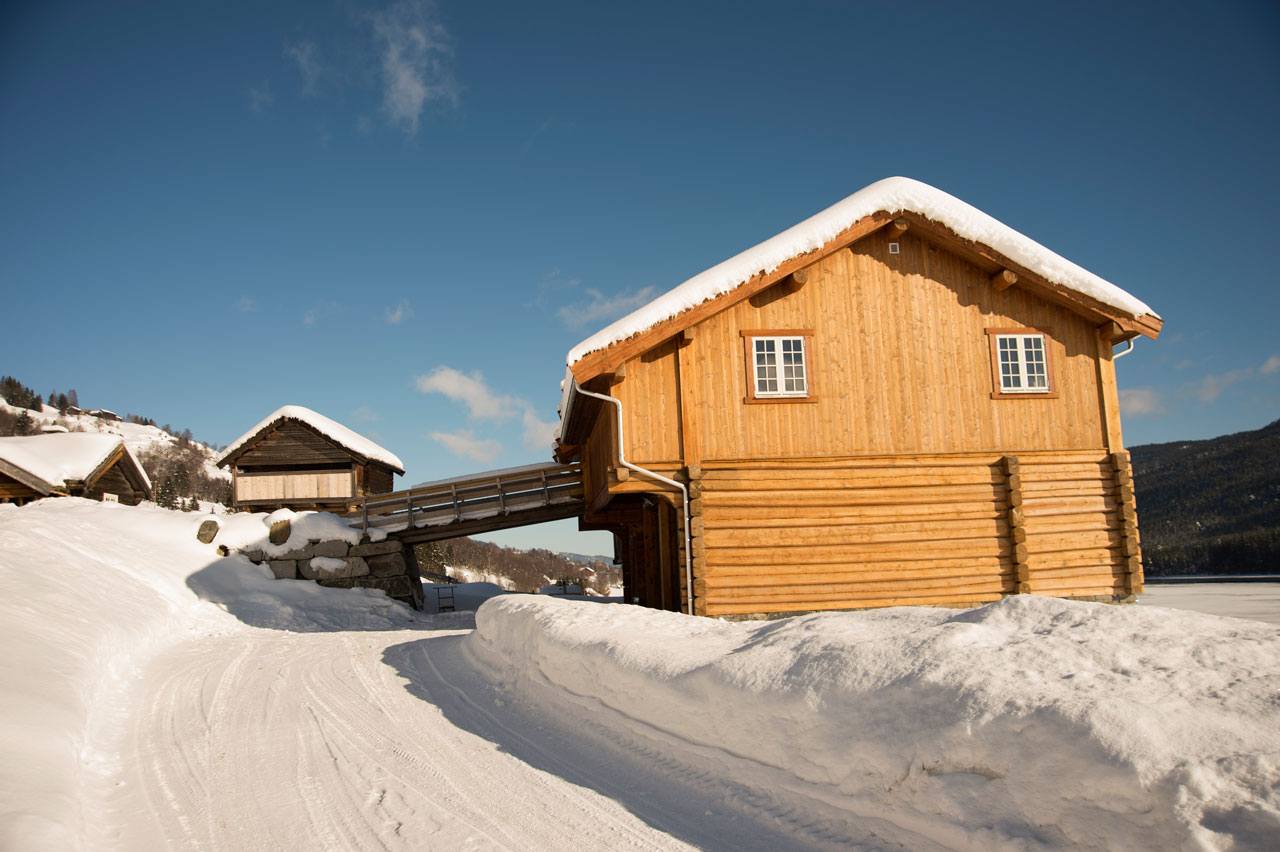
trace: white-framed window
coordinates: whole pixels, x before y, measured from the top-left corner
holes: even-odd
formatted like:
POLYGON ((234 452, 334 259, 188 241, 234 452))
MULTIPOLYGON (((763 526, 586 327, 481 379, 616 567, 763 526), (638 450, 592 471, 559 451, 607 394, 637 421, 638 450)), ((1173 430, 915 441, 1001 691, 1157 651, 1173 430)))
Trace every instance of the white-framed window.
POLYGON ((744 339, 747 371, 747 395, 744 402, 762 402, 813 401, 817 398, 813 395, 812 330, 786 330, 741 331, 744 339))
POLYGON ((755 337, 752 342, 755 374, 755 394, 756 398, 779 397, 803 397, 808 395, 804 337, 755 337))
POLYGON ((1053 387, 1050 353, 1050 337, 1045 331, 1027 328, 1012 329, 988 329, 986 333, 990 336, 993 380, 993 397, 1024 395, 1056 396, 1053 387))
POLYGON ((1001 391, 1008 393, 1041 393, 1049 391, 1045 339, 1043 334, 1021 334, 1017 335, 998 335, 996 339, 1001 371, 1001 391))

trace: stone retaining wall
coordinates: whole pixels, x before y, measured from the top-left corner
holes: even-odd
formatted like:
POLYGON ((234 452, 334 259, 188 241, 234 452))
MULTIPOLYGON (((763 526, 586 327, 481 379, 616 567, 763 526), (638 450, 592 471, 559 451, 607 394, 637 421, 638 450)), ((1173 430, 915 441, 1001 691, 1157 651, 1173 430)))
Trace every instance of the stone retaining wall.
MULTIPOLYGON (((393 599, 405 603, 417 610, 423 609, 423 595, 420 570, 412 547, 392 538, 372 543, 367 537, 353 545, 341 540, 309 541, 304 545, 276 555, 269 555, 258 549, 243 549, 238 551, 255 563, 268 565, 276 579, 293 579, 312 580, 323 586, 338 588, 368 588, 381 590, 393 599)), ((285 531, 280 541, 287 541, 289 533, 285 531)), ((278 534, 273 528, 273 539, 278 534)))

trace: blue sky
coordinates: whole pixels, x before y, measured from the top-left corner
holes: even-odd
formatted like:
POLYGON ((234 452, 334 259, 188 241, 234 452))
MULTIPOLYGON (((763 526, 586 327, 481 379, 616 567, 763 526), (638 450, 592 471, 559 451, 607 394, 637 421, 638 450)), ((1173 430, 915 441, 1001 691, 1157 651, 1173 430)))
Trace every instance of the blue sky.
MULTIPOLYGON (((1271 216, 1280 200, 1280 13, 1274 3, 1096 4, 817 2, 654 3, 310 2, 49 3, 0 8, 0 284, 4 292, 0 369, 43 392, 76 388, 83 404, 142 414, 225 445, 282 403, 307 405, 380 441, 407 462, 406 483, 546 459, 540 440, 554 420, 566 350, 627 310, 882 177, 905 174, 947 190, 1141 298, 1165 318, 1165 333, 1118 363, 1127 444, 1198 438, 1259 427, 1280 416, 1280 341, 1271 216)), ((570 535, 573 523, 506 534, 505 543, 605 552, 608 538, 570 535)))

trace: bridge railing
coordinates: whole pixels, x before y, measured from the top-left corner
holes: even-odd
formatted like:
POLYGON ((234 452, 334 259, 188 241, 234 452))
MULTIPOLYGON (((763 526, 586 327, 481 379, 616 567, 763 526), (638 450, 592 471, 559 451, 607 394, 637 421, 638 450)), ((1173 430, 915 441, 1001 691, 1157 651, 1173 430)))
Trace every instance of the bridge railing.
POLYGON ((439 526, 583 501, 583 489, 580 463, 512 469, 489 474, 425 484, 410 489, 366 497, 357 509, 362 529, 366 532, 371 528, 409 529, 426 526, 439 526))

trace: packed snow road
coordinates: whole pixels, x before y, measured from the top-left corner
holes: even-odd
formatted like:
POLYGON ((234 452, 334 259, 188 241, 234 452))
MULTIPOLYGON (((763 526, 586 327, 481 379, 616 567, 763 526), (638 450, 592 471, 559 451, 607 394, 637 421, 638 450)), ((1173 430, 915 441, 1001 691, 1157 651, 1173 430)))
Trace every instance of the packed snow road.
POLYGON ((112 751, 128 757, 104 803, 102 830, 90 848, 247 850, 504 849, 778 849, 835 846, 822 838, 791 834, 734 814, 714 815, 724 804, 644 762, 643 756, 589 742, 559 720, 545 717, 535 708, 509 707, 465 660, 460 639, 467 618, 436 618, 440 630, 295 634, 256 629, 189 641, 161 652, 141 670, 130 724, 112 751))

